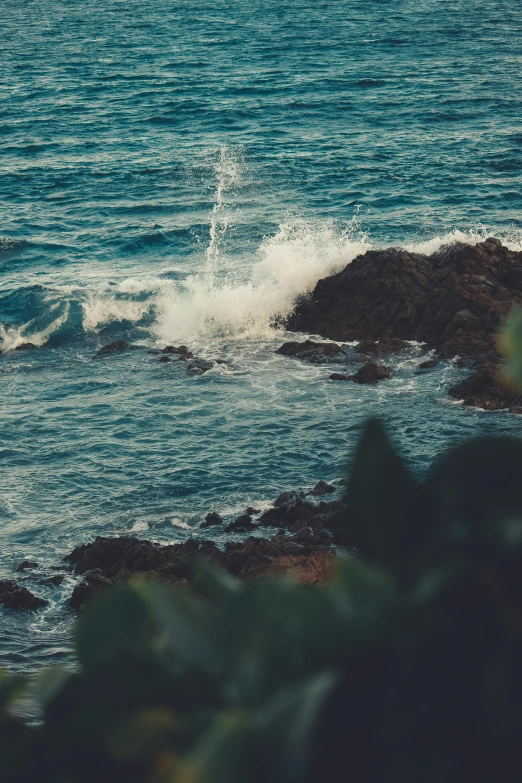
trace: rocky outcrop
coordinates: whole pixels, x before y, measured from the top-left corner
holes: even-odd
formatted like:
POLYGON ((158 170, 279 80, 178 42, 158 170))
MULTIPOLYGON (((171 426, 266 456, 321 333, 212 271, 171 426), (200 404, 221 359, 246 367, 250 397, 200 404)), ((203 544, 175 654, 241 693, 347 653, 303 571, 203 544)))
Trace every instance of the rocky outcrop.
POLYGON ((319 537, 317 540, 323 543, 332 541, 329 530, 338 528, 340 518, 344 518, 346 509, 341 501, 335 500, 327 502, 323 501, 316 503, 306 500, 303 494, 295 492, 284 492, 276 500, 273 507, 265 511, 259 518, 259 524, 264 527, 276 527, 282 530, 298 533, 306 527, 319 537))
POLYGON ((181 544, 163 546, 153 542, 129 537, 116 539, 97 537, 93 543, 76 548, 65 560, 72 565, 77 574, 84 574, 84 581, 76 586, 71 597, 71 607, 79 609, 94 596, 113 584, 139 578, 153 578, 180 586, 190 584, 194 576, 197 560, 203 560, 225 569, 230 573, 241 578, 249 579, 261 576, 275 576, 291 571, 302 584, 312 584, 324 581, 331 575, 336 555, 331 545, 330 536, 323 531, 323 536, 314 535, 310 530, 303 530, 300 535, 289 537, 279 534, 269 539, 252 536, 244 541, 226 542, 224 549, 219 549, 214 541, 190 539, 181 544))
POLYGON ((46 601, 34 595, 26 588, 22 586, 15 580, 0 580, 0 604, 9 609, 30 610, 37 610, 47 605, 46 601))
POLYGON ((493 361, 480 364, 474 372, 466 379, 449 390, 450 396, 463 401, 464 405, 489 410, 509 409, 510 413, 522 414, 522 396, 519 391, 508 385, 501 375, 498 364, 493 361))
MULTIPOLYGON (((312 294, 300 300, 285 325, 290 330, 318 334, 325 338, 344 342, 360 340, 365 342, 357 348, 363 353, 368 351, 368 341, 379 341, 384 347, 387 341, 421 341, 430 349, 435 349, 439 357, 449 359, 459 355, 465 363, 499 364, 496 340, 499 328, 513 307, 522 305, 522 252, 509 251, 498 239, 490 238, 474 246, 458 243, 442 248, 431 257, 398 249, 371 251, 357 258, 341 272, 318 282, 312 294)), ((473 382, 474 394, 465 398, 479 404, 481 395, 493 405, 502 400, 501 407, 513 407, 513 401, 504 393, 492 394, 490 373, 480 371, 473 382), (477 389, 481 378, 485 385, 477 389)))
POLYGON ((291 571, 302 584, 312 584, 323 581, 329 577, 335 561, 335 545, 350 547, 356 542, 348 526, 346 505, 340 500, 320 501, 321 496, 333 494, 338 487, 320 480, 310 492, 284 492, 275 501, 272 507, 263 512, 250 506, 226 528, 224 519, 214 511, 208 513, 199 529, 220 526, 227 533, 251 533, 257 531, 268 532, 267 528, 277 528, 277 533, 270 538, 252 535, 241 541, 229 541, 220 549, 213 540, 191 538, 180 544, 164 545, 132 537, 110 538, 99 536, 91 543, 77 547, 64 560, 76 574, 83 575, 85 579, 75 587, 70 604, 75 608, 80 608, 96 594, 113 584, 139 578, 152 578, 180 586, 190 584, 194 576, 197 562, 202 560, 224 569, 236 576, 247 579, 259 576, 275 576, 291 571))

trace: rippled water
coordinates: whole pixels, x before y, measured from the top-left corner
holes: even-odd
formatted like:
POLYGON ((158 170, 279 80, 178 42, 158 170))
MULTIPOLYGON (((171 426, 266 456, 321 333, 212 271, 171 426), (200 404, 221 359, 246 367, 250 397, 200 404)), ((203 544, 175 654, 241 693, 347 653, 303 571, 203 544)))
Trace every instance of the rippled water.
POLYGON ((21 669, 68 655, 70 615, 63 602, 73 588, 70 576, 60 589, 35 585, 65 552, 97 535, 135 532, 166 541, 190 536, 210 507, 232 517, 249 504, 264 505, 283 490, 341 477, 363 420, 372 413, 384 416, 415 472, 425 472, 439 449, 470 434, 520 432, 522 422, 510 415, 467 410, 447 398, 447 389, 461 373, 451 363, 416 377, 419 348, 393 361, 393 379, 376 387, 328 383, 329 367, 310 367, 273 354, 285 335, 271 328, 274 317, 290 310, 294 297, 368 248, 396 244, 429 252, 456 238, 471 242, 493 233, 514 248, 522 248, 521 28, 519 6, 514 0, 423 0, 395 2, 219 2, 95 0, 24 0, 2 4, 0 84, 0 346, 5 352, 0 359, 0 571, 7 576, 22 558, 36 559, 42 568, 27 584, 50 601, 48 610, 28 616, 0 611, 0 662, 21 669), (225 358, 229 364, 192 379, 179 364, 161 364, 146 349, 182 341, 202 356, 225 358), (142 349, 91 361, 99 346, 122 336, 142 349), (26 340, 45 347, 33 352, 8 352, 26 340))

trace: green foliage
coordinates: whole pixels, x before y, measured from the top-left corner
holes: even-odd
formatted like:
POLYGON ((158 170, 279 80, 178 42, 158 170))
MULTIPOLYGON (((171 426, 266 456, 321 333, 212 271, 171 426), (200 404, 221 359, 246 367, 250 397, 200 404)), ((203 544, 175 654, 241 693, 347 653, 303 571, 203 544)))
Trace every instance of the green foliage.
POLYGON ((500 336, 500 345, 505 356, 505 372, 507 379, 517 387, 522 390, 522 311, 518 310, 513 312, 507 320, 504 328, 500 336))
POLYGON ((57 669, 41 674, 32 686, 44 711, 41 726, 27 727, 9 712, 25 681, 0 674, 0 781, 8 783, 37 780, 43 783, 115 783, 314 783, 348 776, 358 783, 452 783, 520 779, 522 767, 519 750, 522 721, 522 442, 508 439, 478 439, 445 454, 425 482, 415 482, 391 446, 380 423, 368 423, 351 466, 345 523, 359 534, 359 552, 339 560, 335 579, 316 588, 303 588, 290 579, 244 583, 205 567, 190 591, 151 582, 132 582, 101 594, 79 617, 76 635, 79 670, 69 673, 57 669))

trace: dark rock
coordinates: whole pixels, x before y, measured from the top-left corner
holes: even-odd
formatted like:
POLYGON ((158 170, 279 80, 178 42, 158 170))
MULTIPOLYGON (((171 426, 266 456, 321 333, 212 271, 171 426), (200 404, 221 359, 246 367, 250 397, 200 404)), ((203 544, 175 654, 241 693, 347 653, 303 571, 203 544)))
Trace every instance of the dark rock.
POLYGON ((205 517, 205 522, 201 523, 200 528, 207 528, 213 526, 224 524, 224 520, 218 513, 214 512, 209 512, 205 517))
MULTIPOLYGON (((335 550, 331 547, 332 537, 322 524, 331 523, 335 528, 337 516, 345 523, 340 503, 321 503, 317 506, 304 502, 297 493, 285 493, 280 497, 277 512, 284 521, 287 528, 292 520, 284 519, 284 513, 293 513, 293 535, 290 539, 281 531, 270 539, 252 536, 244 541, 229 541, 221 551, 214 541, 190 539, 181 544, 162 546, 151 542, 134 539, 111 539, 99 537, 93 543, 75 549, 66 559, 73 564, 76 571, 85 575, 85 579, 75 587, 70 601, 73 608, 80 609, 95 595, 113 584, 134 579, 158 579, 181 587, 191 582, 196 572, 195 564, 202 559, 222 568, 241 578, 250 579, 262 576, 279 576, 289 571, 293 572, 302 584, 313 584, 324 581, 331 576, 335 560, 335 550)), ((249 524, 255 528, 247 514, 235 521, 245 527, 249 524)))
POLYGON ((304 342, 300 342, 294 341, 285 343, 276 350, 277 354, 299 359, 313 363, 330 363, 333 361, 346 361, 346 356, 340 346, 335 343, 330 343, 314 342, 309 339, 304 342))
POLYGON ((432 360, 427 360, 419 364, 419 369, 423 370, 426 369, 431 369, 439 365, 439 360, 435 359, 430 359, 432 360))
POLYGON ((42 579, 37 584, 43 585, 58 586, 62 584, 66 576, 61 574, 58 574, 42 579))
POLYGON ((122 351, 129 348, 129 344, 125 340, 121 339, 109 344, 104 346, 100 349, 96 355, 96 357, 103 356, 111 353, 118 352, 122 351))
POLYGON ((0 580, 0 604, 9 609, 36 610, 47 605, 47 601, 35 596, 26 588, 21 586, 14 580, 0 580))
POLYGON ((378 341, 368 340, 361 340, 355 349, 355 353, 376 356, 383 356, 398 352, 410 347, 409 344, 405 341, 398 338, 383 338, 378 341))
POLYGON ((478 366, 475 370, 467 379, 452 387, 449 391, 450 396, 463 401, 464 405, 480 408, 487 410, 514 409, 522 405, 522 397, 518 391, 512 387, 503 379, 499 366, 494 362, 487 362, 478 366))
POLYGON ((331 518, 335 517, 343 506, 339 501, 322 502, 317 505, 306 500, 299 494, 295 492, 285 492, 276 499, 273 507, 264 512, 261 516, 259 522, 263 526, 275 527, 296 532, 303 527, 311 527, 315 529, 329 527, 331 518))
POLYGON ((332 485, 322 480, 320 480, 308 494, 317 496, 321 496, 335 492, 336 488, 332 485))
POLYGON ((25 343, 22 343, 15 347, 15 350, 19 351, 36 349, 38 347, 34 344, 29 342, 25 343))
POLYGON ((24 560, 23 562, 19 564, 16 568, 16 572, 22 572, 26 570, 31 570, 38 567, 38 563, 32 561, 24 560))
MULTIPOLYGON (((340 273, 319 281, 311 295, 301 298, 285 325, 290 330, 319 334, 325 338, 344 341, 398 339, 424 342, 427 350, 435 349, 441 358, 461 357, 463 362, 499 363, 496 340, 499 327, 513 308, 522 305, 522 252, 511 251, 495 239, 491 238, 474 246, 458 243, 444 247, 430 257, 394 248, 380 251, 370 251, 354 260, 340 273)), ((494 400, 485 399, 486 405, 505 398, 503 393, 494 400)))
POLYGON ((261 510, 253 508, 254 507, 248 506, 244 513, 250 516, 254 516, 260 514, 261 510))
POLYGON ((339 381, 346 381, 350 379, 352 377, 345 374, 337 373, 332 373, 329 377, 330 380, 339 381))
POLYGON ((166 363, 171 362, 171 361, 170 357, 166 356, 161 356, 159 360, 162 363, 166 363))
MULTIPOLYGON (((94 569, 99 569, 106 576, 110 578, 116 575, 121 568, 126 567, 132 572, 138 571, 142 572, 157 569, 167 561, 166 551, 168 547, 162 549, 159 545, 132 537, 110 538, 98 536, 93 543, 78 547, 69 555, 63 559, 72 565, 77 573, 83 574, 94 569)), ((173 552, 174 547, 170 547, 173 552)))
POLYGON ((193 358, 193 354, 186 345, 177 346, 166 346, 162 351, 163 354, 177 354, 181 360, 187 360, 193 358))
POLYGON ((195 358, 190 361, 187 368, 187 372, 191 375, 201 375, 212 369, 214 365, 214 362, 207 360, 199 358, 195 358))
POLYGON ((378 382, 389 378, 391 374, 391 368, 380 365, 378 365, 372 362, 368 362, 353 375, 348 377, 348 379, 360 384, 369 384, 378 382))
POLYGON ((225 529, 224 533, 239 532, 248 532, 257 529, 258 525, 252 523, 251 515, 244 514, 239 516, 236 520, 230 523, 225 529))

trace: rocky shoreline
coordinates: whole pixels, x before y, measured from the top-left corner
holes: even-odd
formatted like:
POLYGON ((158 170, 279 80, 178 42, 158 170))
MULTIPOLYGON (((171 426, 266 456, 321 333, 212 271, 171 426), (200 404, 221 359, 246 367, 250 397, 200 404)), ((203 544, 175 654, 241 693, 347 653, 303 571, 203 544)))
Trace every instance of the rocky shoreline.
MULTIPOLYGON (((449 394, 469 405, 489 410, 508 409, 513 413, 522 413, 522 396, 507 384, 500 373, 501 359, 497 344, 498 332, 511 310, 522 305, 522 252, 509 251, 498 239, 490 238, 474 246, 458 243, 442 248, 432 257, 395 248, 368 252, 347 265, 343 271, 319 281, 311 294, 300 299, 285 325, 291 331, 316 334, 326 339, 345 342, 361 341, 358 349, 375 359, 399 350, 409 341, 422 342, 426 350, 434 350, 439 359, 457 359, 460 365, 472 369, 471 377, 449 390, 449 394)), ((336 364, 342 345, 328 348, 329 360, 336 364)), ((321 361, 309 349, 306 361, 321 361)))
MULTIPOLYGON (((130 536, 112 538, 99 536, 92 542, 77 547, 63 559, 63 571, 84 577, 75 587, 70 598, 70 607, 80 610, 91 598, 111 585, 142 578, 153 578, 182 587, 190 584, 197 573, 197 564, 202 561, 221 568, 239 578, 276 577, 290 572, 303 586, 325 582, 333 572, 337 546, 354 547, 355 541, 346 522, 346 507, 343 500, 323 500, 338 488, 321 480, 310 492, 285 492, 276 499, 272 507, 263 512, 250 508, 227 526, 218 513, 210 512, 198 530, 213 528, 225 533, 258 532, 245 539, 227 541, 221 549, 213 539, 191 538, 181 543, 164 545, 130 536), (271 528, 278 530, 273 536, 267 536, 271 528)), ((17 579, 0 580, 0 604, 9 609, 38 610, 48 603, 35 595, 17 579)), ((23 580, 58 586, 66 574, 60 573, 42 579, 36 562, 24 561, 16 570, 23 580)))

